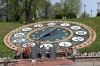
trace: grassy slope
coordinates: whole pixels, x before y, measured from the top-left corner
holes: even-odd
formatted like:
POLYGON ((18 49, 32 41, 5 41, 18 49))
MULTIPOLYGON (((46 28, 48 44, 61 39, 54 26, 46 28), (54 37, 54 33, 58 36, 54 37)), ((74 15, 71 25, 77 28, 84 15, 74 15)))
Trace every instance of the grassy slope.
MULTIPOLYGON (((85 24, 89 26, 96 31, 97 35, 97 38, 95 42, 91 45, 87 47, 86 46, 86 51, 91 52, 89 51, 100 51, 100 40, 99 42, 100 38, 100 17, 95 17, 97 18, 87 18, 83 19, 85 18, 79 19, 65 19, 69 21, 79 22, 85 24), (93 49, 94 47, 94 50, 93 49)), ((6 47, 3 43, 4 36, 9 32, 14 29, 23 25, 23 24, 16 22, 0 22, 0 51, 10 51, 10 49, 6 47)), ((84 48, 79 51, 84 52, 84 48)), ((38 21, 42 21, 44 20, 40 20, 38 21)))
POLYGON ((6 34, 10 32, 12 30, 16 28, 21 26, 23 24, 16 22, 0 22, 0 51, 10 51, 10 49, 6 47, 3 43, 3 40, 6 34))

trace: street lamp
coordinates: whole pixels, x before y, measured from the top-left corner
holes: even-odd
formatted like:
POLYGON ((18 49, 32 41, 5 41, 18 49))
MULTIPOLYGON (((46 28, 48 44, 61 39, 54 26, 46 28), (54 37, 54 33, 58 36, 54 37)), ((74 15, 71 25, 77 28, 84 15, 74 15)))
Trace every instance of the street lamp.
POLYGON ((84 19, 85 17, 85 11, 86 13, 85 9, 86 5, 84 5, 84 19))
POLYGON ((92 11, 94 10, 91 10, 91 18, 92 16, 92 11))
POLYGON ((98 13, 98 9, 96 9, 97 11, 97 15, 98 13))
POLYGON ((99 13, 99 6, 100 2, 97 2, 98 6, 98 12, 96 13, 99 13))

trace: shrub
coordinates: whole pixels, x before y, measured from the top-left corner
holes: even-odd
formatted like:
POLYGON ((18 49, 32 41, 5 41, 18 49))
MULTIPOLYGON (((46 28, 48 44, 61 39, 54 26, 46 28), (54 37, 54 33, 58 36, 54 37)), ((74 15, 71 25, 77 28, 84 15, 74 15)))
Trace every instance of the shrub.
POLYGON ((100 16, 100 12, 98 13, 97 14, 96 16, 100 16))
POLYGON ((66 16, 66 18, 77 18, 76 14, 72 12, 68 12, 66 16))

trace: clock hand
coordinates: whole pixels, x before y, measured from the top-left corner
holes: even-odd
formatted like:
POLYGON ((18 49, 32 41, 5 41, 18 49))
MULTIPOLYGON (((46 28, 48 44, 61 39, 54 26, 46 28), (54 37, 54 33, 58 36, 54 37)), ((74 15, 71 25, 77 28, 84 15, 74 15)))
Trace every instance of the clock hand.
POLYGON ((45 36, 46 36, 46 35, 51 33, 57 29, 57 27, 53 28, 52 28, 39 35, 40 36, 35 39, 38 40, 45 36))

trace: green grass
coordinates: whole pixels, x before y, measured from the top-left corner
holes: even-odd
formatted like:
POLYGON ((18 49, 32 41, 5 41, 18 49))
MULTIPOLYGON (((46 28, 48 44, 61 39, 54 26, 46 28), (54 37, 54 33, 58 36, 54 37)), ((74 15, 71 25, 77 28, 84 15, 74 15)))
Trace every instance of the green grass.
POLYGON ((0 51, 12 51, 10 49, 6 47, 3 43, 4 38, 6 35, 8 33, 12 30, 23 25, 23 24, 16 22, 0 22, 0 51))
MULTIPOLYGON (((92 44, 90 46, 86 47, 86 49, 87 52, 95 51, 99 52, 97 51, 100 51, 100 17, 96 17, 92 18, 84 18, 70 19, 64 19, 68 21, 79 22, 85 24, 89 26, 96 31, 97 35, 97 37, 96 41, 92 44), (93 48, 94 48, 94 49, 93 50, 93 48)), ((5 35, 10 32, 10 31, 23 25, 25 25, 18 22, 0 22, 0 51, 5 51, 3 52, 9 51, 7 52, 11 51, 13 50, 11 50, 4 45, 3 42, 5 35)), ((85 48, 79 50, 80 52, 84 52, 85 50, 84 51, 85 48)), ((41 21, 48 21, 46 20, 36 20, 36 22, 41 21)), ((62 19, 58 19, 59 20, 64 21, 62 19)), ((53 19, 53 20, 57 20, 57 19, 53 19)), ((50 18, 49 20, 51 20, 50 18)))

